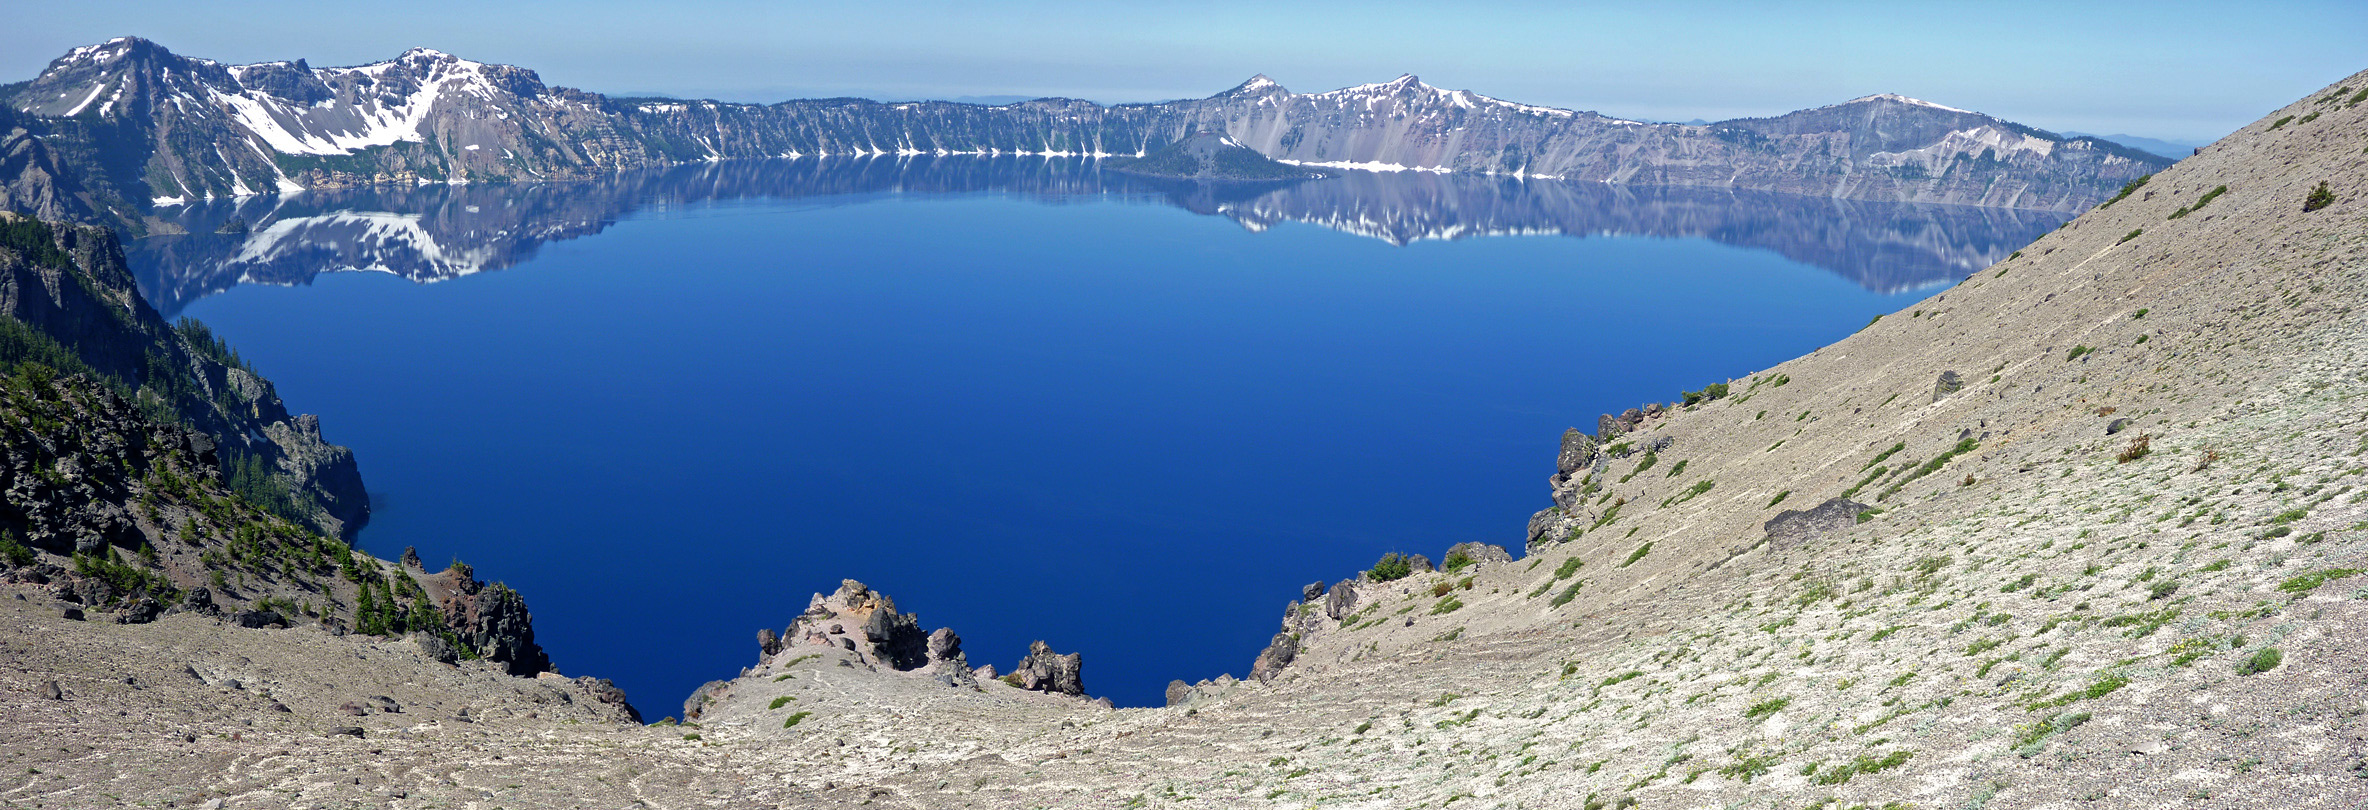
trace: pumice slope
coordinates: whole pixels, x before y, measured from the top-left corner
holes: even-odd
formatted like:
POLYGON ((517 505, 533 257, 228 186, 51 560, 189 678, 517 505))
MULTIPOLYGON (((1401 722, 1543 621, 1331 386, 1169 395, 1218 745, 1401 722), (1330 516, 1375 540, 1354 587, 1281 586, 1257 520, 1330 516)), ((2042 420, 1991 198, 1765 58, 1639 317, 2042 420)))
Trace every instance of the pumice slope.
POLYGON ((2358 642, 2368 608, 2368 312, 2368 73, 2280 109, 1954 287, 1796 360, 1566 435, 1523 560, 1466 548, 1455 568, 1313 586, 1288 607, 1258 678, 1181 685, 1168 708, 1118 709, 959 673, 952 647, 926 641, 913 659, 909 617, 870 618, 893 605, 848 585, 810 609, 825 643, 761 639, 757 665, 704 689, 695 726, 587 722, 586 700, 427 661, 398 642, 317 629, 235 630, 186 614, 145 625, 79 624, 2 595, 7 768, 0 799, 20 806, 425 807, 1199 807, 1366 808, 2355 806, 2368 798, 2368 654, 2358 642), (226 683, 241 660, 272 669, 279 712, 226 683))

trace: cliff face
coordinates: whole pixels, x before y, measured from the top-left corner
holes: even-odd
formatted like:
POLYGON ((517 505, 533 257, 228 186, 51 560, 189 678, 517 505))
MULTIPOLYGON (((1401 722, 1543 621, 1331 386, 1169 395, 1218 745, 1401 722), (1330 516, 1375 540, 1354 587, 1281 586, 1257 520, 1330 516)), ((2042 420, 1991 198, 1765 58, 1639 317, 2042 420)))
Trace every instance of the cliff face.
POLYGON ((991 107, 943 102, 882 103, 856 99, 798 100, 769 105, 609 97, 545 85, 534 72, 417 48, 387 62, 348 68, 313 68, 302 61, 231 65, 176 55, 150 41, 128 38, 71 50, 30 82, 8 88, 0 165, 10 207, 109 222, 136 233, 164 226, 138 215, 152 206, 295 189, 447 181, 579 179, 626 169, 718 159, 842 155, 1144 155, 1202 132, 1218 133, 1269 158, 1298 164, 1558 177, 1577 181, 1751 189, 1856 199, 1974 205, 2072 212, 2090 206, 2123 182, 2169 164, 2160 158, 2089 138, 2065 138, 1986 116, 1894 96, 1875 96, 1786 116, 1695 126, 1654 124, 1516 103, 1426 85, 1415 78, 1300 95, 1262 77, 1203 100, 1107 106, 1063 98, 991 107))
POLYGON ((55 226, 22 218, 0 219, 11 238, 0 250, 0 312, 69 349, 77 362, 133 394, 142 405, 205 434, 226 462, 251 465, 280 491, 263 504, 333 537, 349 538, 368 520, 369 504, 350 450, 323 441, 316 417, 290 415, 269 385, 202 327, 177 328, 168 324, 141 298, 116 237, 105 229, 55 226))

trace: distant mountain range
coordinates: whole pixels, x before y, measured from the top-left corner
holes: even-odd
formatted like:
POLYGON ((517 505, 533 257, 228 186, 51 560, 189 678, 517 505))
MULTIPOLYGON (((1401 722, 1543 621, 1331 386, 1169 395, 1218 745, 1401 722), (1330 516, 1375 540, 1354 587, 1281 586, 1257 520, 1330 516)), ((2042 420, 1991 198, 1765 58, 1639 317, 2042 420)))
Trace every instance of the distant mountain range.
POLYGON ((2169 165, 2162 157, 2092 138, 2069 138, 1972 112, 1893 95, 1877 95, 1781 116, 1693 125, 1655 124, 1517 103, 1429 86, 1413 76, 1315 94, 1294 94, 1263 75, 1206 99, 1108 106, 1057 97, 996 106, 942 102, 882 103, 859 99, 807 99, 767 105, 616 97, 545 85, 534 72, 416 48, 389 61, 353 67, 314 68, 301 61, 233 65, 181 56, 142 38, 122 38, 69 51, 30 82, 0 86, 0 206, 52 218, 109 222, 137 234, 163 223, 148 216, 157 207, 203 199, 355 185, 582 179, 626 169, 725 159, 884 154, 1142 155, 1201 131, 1217 131, 1273 159, 1316 167, 1463 172, 1644 185, 1707 186, 1883 201, 1928 202, 2071 212, 2086 209, 2127 181, 2169 165))
POLYGON ((2092 135, 2084 133, 2066 132, 2066 137, 2086 137, 2110 142, 2171 159, 2175 161, 2189 156, 2206 144, 2171 141, 2124 134, 2092 135))

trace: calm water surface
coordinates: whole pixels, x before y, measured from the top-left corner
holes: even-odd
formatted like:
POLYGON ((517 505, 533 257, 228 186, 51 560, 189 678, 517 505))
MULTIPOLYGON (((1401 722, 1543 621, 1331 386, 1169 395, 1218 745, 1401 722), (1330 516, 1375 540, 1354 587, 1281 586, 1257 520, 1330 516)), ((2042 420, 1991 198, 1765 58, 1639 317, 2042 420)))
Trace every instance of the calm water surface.
POLYGON ((1033 638, 1085 654, 1087 691, 1130 705, 1157 705, 1167 680, 1243 674, 1304 582, 1345 578, 1391 549, 1431 555, 1467 539, 1520 547, 1565 426, 1759 369, 1815 348, 1999 258, 2062 220, 2049 215, 1455 178, 1362 175, 1290 187, 1210 191, 1106 178, 1081 165, 986 161, 818 166, 810 162, 695 168, 595 185, 413 190, 254 201, 185 212, 194 236, 135 242, 143 286, 161 307, 208 321, 276 383, 292 410, 322 414, 327 438, 354 447, 380 510, 359 542, 383 558, 415 545, 432 564, 459 557, 527 595, 540 639, 566 673, 614 677, 649 718, 672 714, 691 689, 756 661, 755 630, 782 627, 817 593, 858 578, 962 638, 972 663, 1009 668, 1033 638), (246 233, 209 233, 235 217, 246 233))

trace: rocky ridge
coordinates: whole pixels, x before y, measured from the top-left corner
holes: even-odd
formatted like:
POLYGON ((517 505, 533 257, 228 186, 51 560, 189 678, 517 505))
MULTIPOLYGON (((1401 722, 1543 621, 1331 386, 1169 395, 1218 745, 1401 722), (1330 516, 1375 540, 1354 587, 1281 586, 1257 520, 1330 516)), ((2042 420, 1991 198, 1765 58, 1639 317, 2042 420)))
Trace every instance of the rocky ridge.
POLYGON ((2077 212, 2127 180, 2167 165, 2165 159, 2091 138, 2066 138, 1983 115, 1885 94, 1767 119, 1741 119, 1702 126, 1654 124, 1522 104, 1430 86, 1413 77, 1313 94, 1295 94, 1262 76, 1207 99, 1109 106, 1056 97, 993 107, 955 103, 812 99, 765 105, 606 96, 544 85, 534 72, 416 48, 384 63, 317 69, 302 61, 233 65, 181 56, 145 39, 124 38, 71 50, 30 81, 0 89, 1 208, 108 223, 140 234, 163 228, 153 208, 195 200, 363 184, 584 179, 626 169, 724 159, 882 155, 1144 156, 1201 132, 1216 132, 1268 158, 1304 166, 1478 173, 1630 184, 1751 189, 1844 198, 2077 212))
MULTIPOLYGON (((2353 806, 2368 798, 2368 653, 2356 643, 2368 606, 2368 422, 2357 405, 2368 393, 2368 211, 2368 72, 2277 111, 1959 284, 1809 355, 1566 435, 1524 559, 1463 547, 1432 571, 1406 560, 1295 594, 1293 654, 1265 679, 1177 686, 1171 707, 1112 711, 1078 699, 980 683, 985 692, 882 665, 882 648, 779 647, 690 727, 571 726, 532 716, 530 690, 499 693, 445 678, 422 678, 400 705, 473 699, 493 721, 374 726, 357 741, 326 711, 275 720, 258 701, 180 716, 199 687, 107 658, 188 625, 182 616, 143 626, 74 624, 0 598, 13 759, 31 770, 16 796, 58 804, 95 804, 94 784, 122 803, 582 806, 1170 807, 2077 806, 2353 806)), ((195 627, 194 638, 291 673, 363 656, 393 673, 413 667, 353 636, 195 627)))

